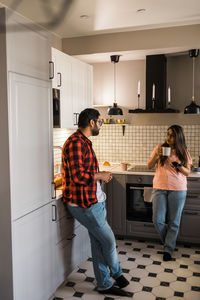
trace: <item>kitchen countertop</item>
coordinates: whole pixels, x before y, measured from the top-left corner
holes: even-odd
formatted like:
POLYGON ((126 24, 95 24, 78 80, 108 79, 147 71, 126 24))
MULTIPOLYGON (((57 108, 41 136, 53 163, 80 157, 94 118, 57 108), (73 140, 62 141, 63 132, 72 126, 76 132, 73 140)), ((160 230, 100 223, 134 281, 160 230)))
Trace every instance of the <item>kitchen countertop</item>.
MULTIPOLYGON (((134 175, 138 175, 136 174, 143 175, 154 175, 155 171, 152 170, 152 171, 145 172, 141 171, 131 171, 131 169, 137 164, 133 164, 130 166, 128 166, 127 171, 122 171, 119 163, 111 163, 111 166, 104 166, 101 164, 99 165, 100 171, 107 171, 111 172, 115 174, 119 174, 134 175)), ((188 176, 191 177, 200 177, 200 172, 190 172, 192 173, 188 176)))
MULTIPOLYGON (((113 173, 114 174, 134 175, 149 175, 153 176, 155 172, 153 171, 144 172, 138 171, 139 172, 133 171, 129 171, 133 168, 134 164, 133 163, 130 167, 129 165, 127 171, 122 171, 119 163, 111 163, 111 166, 103 166, 103 164, 99 164, 100 171, 108 171, 113 173)), ((56 200, 62 198, 62 190, 60 190, 56 189, 56 200)), ((200 173, 196 172, 190 172, 192 173, 188 176, 191 177, 196 177, 200 178, 200 173)))

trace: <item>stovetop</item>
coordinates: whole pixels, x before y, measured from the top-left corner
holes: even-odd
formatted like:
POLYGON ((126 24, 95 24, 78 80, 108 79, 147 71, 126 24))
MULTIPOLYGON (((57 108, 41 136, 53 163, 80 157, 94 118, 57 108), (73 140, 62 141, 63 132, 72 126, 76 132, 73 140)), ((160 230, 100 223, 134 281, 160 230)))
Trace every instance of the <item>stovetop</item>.
POLYGON ((155 168, 151 169, 150 169, 145 165, 136 165, 130 169, 129 170, 129 171, 134 172, 155 172, 155 168))

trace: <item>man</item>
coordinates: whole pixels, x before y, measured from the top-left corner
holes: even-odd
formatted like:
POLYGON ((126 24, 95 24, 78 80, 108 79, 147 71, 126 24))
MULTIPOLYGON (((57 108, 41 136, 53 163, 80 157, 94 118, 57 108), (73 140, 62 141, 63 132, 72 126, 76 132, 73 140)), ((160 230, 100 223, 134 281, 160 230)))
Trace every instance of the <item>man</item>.
POLYGON ((100 172, 96 156, 92 147, 92 143, 88 138, 91 136, 98 136, 102 123, 99 112, 95 109, 87 109, 81 112, 79 116, 78 126, 78 130, 68 138, 63 147, 62 158, 63 186, 63 200, 71 214, 83 225, 88 229, 91 244, 93 267, 97 285, 97 292, 125 296, 129 296, 128 292, 120 290, 129 284, 128 280, 122 275, 122 271, 118 260, 114 235, 106 219, 106 211, 105 204, 106 196, 101 187, 101 181, 108 182, 112 179, 112 172, 100 172), (110 276, 116 280, 113 286, 110 276))

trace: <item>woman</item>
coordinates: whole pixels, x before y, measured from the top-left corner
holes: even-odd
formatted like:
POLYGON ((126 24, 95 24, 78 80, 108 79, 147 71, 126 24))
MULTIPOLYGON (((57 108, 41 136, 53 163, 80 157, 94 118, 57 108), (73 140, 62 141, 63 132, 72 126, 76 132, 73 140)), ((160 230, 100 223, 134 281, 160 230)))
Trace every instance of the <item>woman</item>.
POLYGON ((148 162, 148 168, 151 169, 157 164, 156 171, 153 181, 153 191, 152 195, 153 207, 153 222, 160 235, 161 240, 164 246, 163 260, 167 261, 171 260, 171 256, 175 248, 182 213, 185 202, 187 190, 187 177, 190 173, 192 161, 186 146, 185 139, 182 127, 178 125, 173 125, 167 129, 166 141, 171 149, 171 154, 168 156, 162 156, 162 145, 160 144, 155 147, 148 162), (165 222, 167 215, 167 225, 165 222))

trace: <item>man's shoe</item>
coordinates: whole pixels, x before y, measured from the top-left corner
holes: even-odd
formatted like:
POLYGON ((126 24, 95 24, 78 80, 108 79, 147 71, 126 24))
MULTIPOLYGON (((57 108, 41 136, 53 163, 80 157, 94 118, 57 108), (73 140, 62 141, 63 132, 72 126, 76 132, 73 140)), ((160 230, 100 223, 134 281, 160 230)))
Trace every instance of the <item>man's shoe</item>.
POLYGON ((171 259, 171 254, 167 252, 164 252, 163 256, 163 260, 166 261, 170 261, 171 259))
POLYGON ((133 293, 122 290, 120 288, 113 286, 108 289, 104 290, 97 290, 99 293, 104 294, 110 294, 119 296, 132 297, 133 295, 133 293))
POLYGON ((116 285, 120 288, 123 288, 127 286, 128 284, 129 286, 129 281, 122 275, 120 276, 116 279, 115 284, 116 285))

